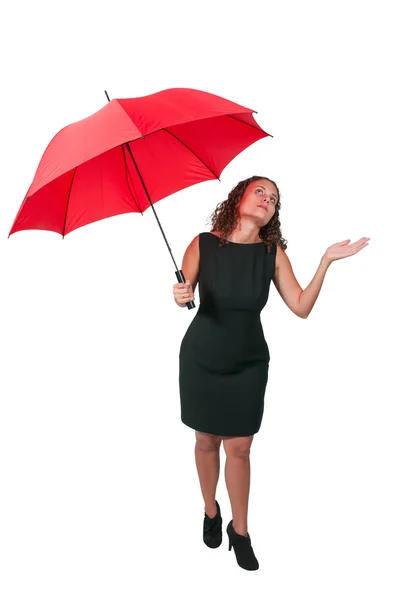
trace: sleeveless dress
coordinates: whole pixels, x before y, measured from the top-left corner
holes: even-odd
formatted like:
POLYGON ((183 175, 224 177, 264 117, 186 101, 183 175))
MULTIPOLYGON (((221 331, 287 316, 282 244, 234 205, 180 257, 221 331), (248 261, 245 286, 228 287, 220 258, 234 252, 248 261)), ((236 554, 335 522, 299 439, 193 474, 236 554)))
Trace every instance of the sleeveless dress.
POLYGON ((220 238, 216 234, 204 232, 199 235, 200 262, 198 281, 200 297, 200 305, 181 342, 179 357, 179 384, 182 422, 189 427, 201 432, 224 436, 249 436, 258 432, 262 421, 270 355, 263 331, 260 314, 268 299, 270 284, 275 271, 276 243, 268 254, 264 243, 258 242, 248 244, 231 242, 222 247, 218 246, 220 238))

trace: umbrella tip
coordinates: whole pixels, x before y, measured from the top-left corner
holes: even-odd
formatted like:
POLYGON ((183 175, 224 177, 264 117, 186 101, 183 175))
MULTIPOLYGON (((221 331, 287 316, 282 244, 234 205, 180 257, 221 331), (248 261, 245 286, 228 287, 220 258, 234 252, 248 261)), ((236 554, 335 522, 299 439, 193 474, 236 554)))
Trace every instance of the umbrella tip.
POLYGON ((109 95, 108 94, 106 90, 105 89, 105 94, 109 103, 110 100, 109 95))

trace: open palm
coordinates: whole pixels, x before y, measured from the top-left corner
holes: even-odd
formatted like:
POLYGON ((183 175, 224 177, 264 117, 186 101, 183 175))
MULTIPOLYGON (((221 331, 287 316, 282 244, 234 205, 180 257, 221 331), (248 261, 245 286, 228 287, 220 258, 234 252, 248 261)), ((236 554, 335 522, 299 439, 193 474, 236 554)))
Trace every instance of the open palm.
POLYGON ((368 245, 370 238, 362 237, 357 241, 350 244, 350 239, 345 240, 341 242, 336 243, 327 248, 325 254, 325 258, 331 262, 337 260, 350 256, 357 253, 361 250, 368 245))

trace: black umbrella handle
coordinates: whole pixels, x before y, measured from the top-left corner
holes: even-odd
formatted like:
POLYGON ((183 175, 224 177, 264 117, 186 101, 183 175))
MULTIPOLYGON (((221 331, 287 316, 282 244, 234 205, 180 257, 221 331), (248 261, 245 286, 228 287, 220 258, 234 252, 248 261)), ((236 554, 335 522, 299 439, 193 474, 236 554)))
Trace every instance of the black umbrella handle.
MULTIPOLYGON (((175 272, 177 279, 179 283, 185 283, 185 281, 186 281, 182 271, 180 270, 179 270, 175 272)), ((189 308, 187 309, 191 309, 195 308, 195 305, 193 301, 190 301, 186 303, 186 306, 189 308)))

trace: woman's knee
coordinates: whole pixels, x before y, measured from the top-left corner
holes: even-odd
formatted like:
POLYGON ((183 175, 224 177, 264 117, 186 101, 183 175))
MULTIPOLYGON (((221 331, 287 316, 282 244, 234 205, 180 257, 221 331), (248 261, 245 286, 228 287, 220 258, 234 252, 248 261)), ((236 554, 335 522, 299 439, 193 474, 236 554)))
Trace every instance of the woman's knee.
POLYGON ((203 451, 211 451, 218 450, 220 447, 222 439, 219 435, 210 434, 197 431, 195 431, 196 443, 197 448, 203 451))
POLYGON ((254 435, 250 436, 244 437, 234 437, 224 438, 223 441, 225 452, 227 456, 246 458, 250 456, 251 447, 254 435))

